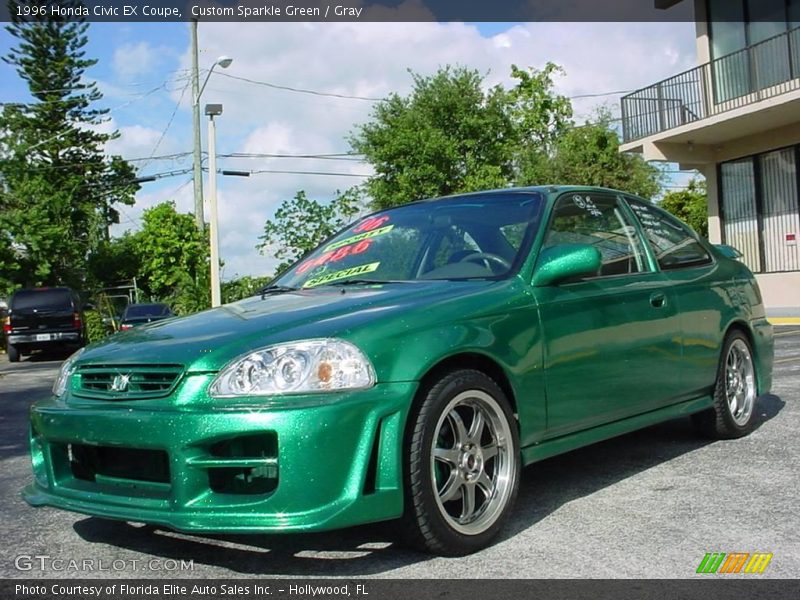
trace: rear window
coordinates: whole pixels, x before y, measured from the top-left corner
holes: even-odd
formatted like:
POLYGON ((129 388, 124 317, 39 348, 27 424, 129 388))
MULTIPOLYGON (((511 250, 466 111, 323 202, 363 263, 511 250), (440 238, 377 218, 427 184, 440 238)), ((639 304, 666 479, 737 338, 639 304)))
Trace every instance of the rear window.
POLYGON ((165 305, 153 304, 155 305, 135 305, 128 307, 125 311, 125 317, 130 318, 160 316, 169 314, 169 308, 165 305))
POLYGON ((43 310, 73 310, 71 292, 67 289, 43 289, 41 290, 22 290, 17 292, 12 296, 10 308, 15 311, 32 309, 43 310))

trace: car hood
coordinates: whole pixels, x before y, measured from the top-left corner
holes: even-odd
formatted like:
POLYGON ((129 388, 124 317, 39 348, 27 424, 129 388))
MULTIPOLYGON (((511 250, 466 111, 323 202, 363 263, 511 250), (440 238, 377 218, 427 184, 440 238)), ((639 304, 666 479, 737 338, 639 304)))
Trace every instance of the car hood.
POLYGON ((501 282, 485 281, 420 281, 414 282, 348 287, 326 287, 253 297, 189 316, 158 321, 116 334, 87 348, 76 364, 180 364, 195 372, 216 371, 237 356, 259 347, 279 342, 324 337, 348 337, 349 333, 379 318, 383 324, 394 314, 406 319, 417 310, 428 310, 433 303, 471 296, 501 282))

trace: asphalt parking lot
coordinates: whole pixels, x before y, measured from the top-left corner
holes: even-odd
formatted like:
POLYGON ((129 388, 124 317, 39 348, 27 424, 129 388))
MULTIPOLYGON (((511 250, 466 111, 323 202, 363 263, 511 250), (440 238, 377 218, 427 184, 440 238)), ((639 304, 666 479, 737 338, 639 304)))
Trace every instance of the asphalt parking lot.
POLYGON ((187 535, 136 524, 108 521, 46 508, 33 510, 18 495, 30 476, 27 448, 27 410, 32 401, 49 391, 58 368, 59 357, 30 358, 13 365, 0 356, 0 502, 3 510, 0 525, 0 577, 40 578, 135 577, 264 577, 519 578, 691 578, 706 552, 771 552, 775 556, 762 577, 795 578, 800 574, 800 519, 797 502, 800 485, 800 326, 776 327, 776 357, 773 392, 758 401, 759 425, 751 435, 740 440, 711 442, 696 435, 687 419, 679 419, 539 463, 525 469, 515 514, 500 541, 477 555, 454 559, 435 558, 405 550, 392 544, 392 523, 321 534, 285 536, 250 535, 212 536, 187 535))

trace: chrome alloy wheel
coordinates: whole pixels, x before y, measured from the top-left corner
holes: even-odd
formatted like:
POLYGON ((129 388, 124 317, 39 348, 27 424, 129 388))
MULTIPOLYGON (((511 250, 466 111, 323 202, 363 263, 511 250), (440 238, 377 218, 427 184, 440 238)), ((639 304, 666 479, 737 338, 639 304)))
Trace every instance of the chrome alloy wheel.
POLYGON ((442 412, 434 432, 430 464, 436 502, 442 515, 453 529, 465 535, 477 535, 487 530, 498 518, 507 504, 514 488, 516 473, 515 462, 519 458, 514 455, 510 424, 503 410, 493 397, 481 390, 467 390, 454 397, 442 412))
POLYGON ((730 346, 726 360, 725 374, 726 398, 731 417, 737 425, 742 426, 746 424, 750 418, 756 397, 755 371, 751 354, 747 345, 742 339, 736 339, 730 346))

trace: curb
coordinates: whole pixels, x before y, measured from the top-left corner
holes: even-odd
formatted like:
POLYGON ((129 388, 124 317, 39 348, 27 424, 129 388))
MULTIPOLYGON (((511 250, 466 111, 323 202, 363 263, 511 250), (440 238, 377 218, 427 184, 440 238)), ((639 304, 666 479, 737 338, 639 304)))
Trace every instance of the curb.
POLYGON ((767 317, 768 322, 773 325, 800 325, 800 317, 767 317))

